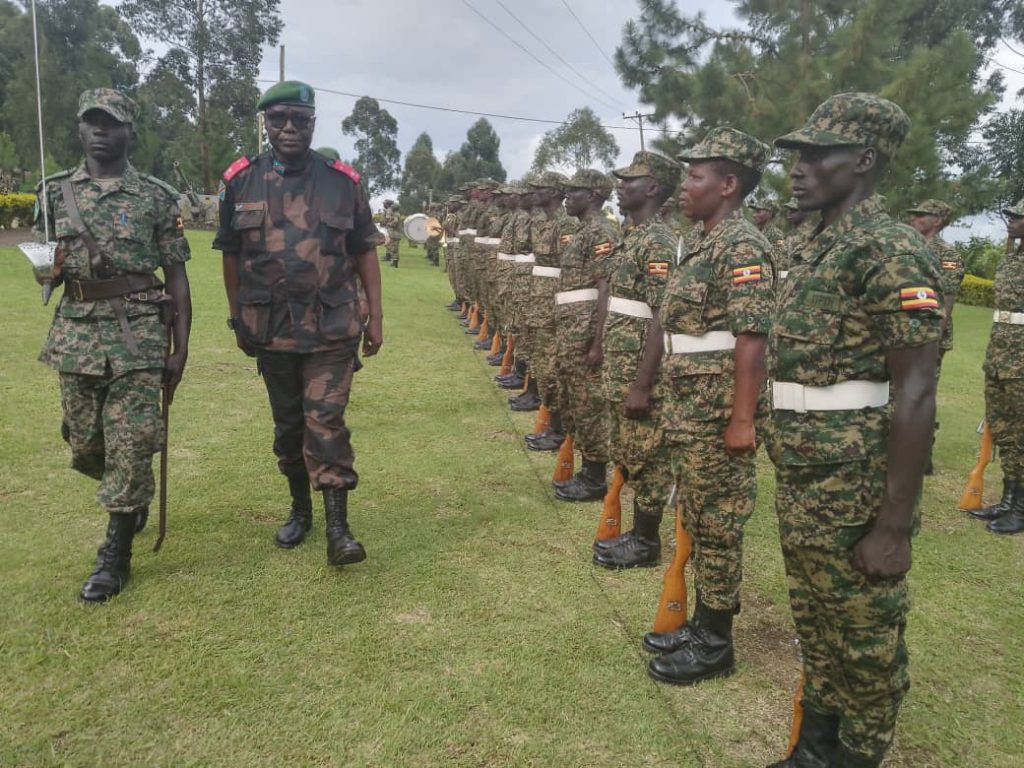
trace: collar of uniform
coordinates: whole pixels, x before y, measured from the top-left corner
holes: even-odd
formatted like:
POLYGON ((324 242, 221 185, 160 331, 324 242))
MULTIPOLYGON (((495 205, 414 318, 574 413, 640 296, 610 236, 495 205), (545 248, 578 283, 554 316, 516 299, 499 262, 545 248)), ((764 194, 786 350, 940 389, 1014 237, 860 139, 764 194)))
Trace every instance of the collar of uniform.
MULTIPOLYGON (((138 194, 141 189, 141 178, 130 162, 127 164, 118 184, 102 194, 104 195, 119 191, 123 191, 133 194, 138 194)), ((92 178, 88 171, 85 161, 83 160, 71 177, 72 183, 87 181, 99 181, 92 178)))
POLYGON ((745 221, 741 208, 731 212, 725 217, 710 231, 706 230, 704 222, 699 222, 695 228, 694 238, 683 238, 690 241, 690 245, 688 249, 688 257, 711 247, 739 222, 745 221))
POLYGON ((860 202, 831 225, 822 230, 812 241, 814 245, 812 260, 816 259, 834 245, 836 241, 849 232, 862 226, 864 222, 886 213, 883 197, 876 194, 860 202))

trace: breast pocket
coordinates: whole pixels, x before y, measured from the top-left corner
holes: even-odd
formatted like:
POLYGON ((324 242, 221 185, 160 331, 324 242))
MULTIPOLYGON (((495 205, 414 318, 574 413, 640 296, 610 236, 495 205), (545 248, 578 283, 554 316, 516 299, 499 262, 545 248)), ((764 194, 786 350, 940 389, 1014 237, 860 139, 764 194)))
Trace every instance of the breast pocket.
POLYGON ((835 349, 842 327, 842 315, 821 309, 789 308, 777 319, 775 327, 779 380, 788 381, 796 380, 805 385, 816 386, 826 386, 835 382, 835 349))
POLYGON ((347 255, 346 240, 354 225, 354 220, 352 216, 334 211, 322 211, 320 215, 321 221, 320 231, 321 253, 337 256, 347 255))
POLYGON ((251 288, 239 287, 238 298, 241 324, 244 335, 254 342, 265 343, 269 340, 270 319, 272 302, 271 291, 264 288, 251 288))
POLYGON ((252 252, 265 252, 265 235, 264 228, 266 216, 266 209, 256 209, 254 210, 240 210, 233 213, 231 221, 232 229, 240 234, 243 251, 252 252))
POLYGON ((321 289, 319 293, 319 312, 318 329, 321 337, 327 341, 336 341, 354 338, 360 334, 360 327, 356 297, 351 290, 345 287, 330 289, 321 289))

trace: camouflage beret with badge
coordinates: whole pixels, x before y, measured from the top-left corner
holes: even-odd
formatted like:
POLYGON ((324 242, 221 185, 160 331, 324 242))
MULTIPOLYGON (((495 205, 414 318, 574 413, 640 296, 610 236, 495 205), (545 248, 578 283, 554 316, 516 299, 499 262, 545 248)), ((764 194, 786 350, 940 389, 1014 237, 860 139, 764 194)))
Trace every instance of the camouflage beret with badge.
POLYGON ((606 174, 596 169, 578 169, 574 175, 567 180, 565 185, 567 189, 584 189, 596 191, 607 198, 611 193, 614 187, 612 179, 606 174))
POLYGON ((730 127, 717 127, 711 129, 699 143, 677 155, 677 159, 689 162, 720 159, 730 160, 755 171, 763 173, 771 153, 771 148, 751 135, 730 127))
POLYGON ((312 87, 305 83, 298 81, 282 81, 272 86, 264 92, 257 104, 257 111, 261 111, 278 104, 309 107, 315 110, 315 93, 312 87))
POLYGON ((138 107, 135 101, 123 94, 115 90, 107 88, 98 88, 83 91, 80 96, 77 117, 81 118, 87 111, 96 110, 103 111, 121 123, 133 123, 137 117, 138 107))
POLYGON ((774 140, 775 146, 784 149, 798 149, 809 146, 824 147, 856 146, 873 147, 887 157, 893 157, 910 130, 911 120, 897 104, 874 94, 854 92, 833 95, 815 109, 804 127, 774 140))
POLYGON ((620 179, 650 177, 662 184, 674 188, 678 185, 681 175, 681 166, 674 160, 658 153, 649 151, 640 151, 635 154, 630 165, 613 171, 613 175, 620 179))

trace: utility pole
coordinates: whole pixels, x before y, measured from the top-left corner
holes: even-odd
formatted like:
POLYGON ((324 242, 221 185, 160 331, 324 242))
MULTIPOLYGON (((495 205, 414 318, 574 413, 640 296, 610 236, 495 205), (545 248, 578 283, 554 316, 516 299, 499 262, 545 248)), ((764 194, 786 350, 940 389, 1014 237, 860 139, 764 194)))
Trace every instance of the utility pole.
POLYGON ((654 113, 642 114, 638 111, 633 114, 629 114, 623 113, 623 118, 637 121, 639 128, 641 151, 645 151, 645 147, 643 129, 643 123, 644 119, 649 119, 655 117, 654 113))
MULTIPOLYGON (((258 153, 262 153, 264 148, 264 116, 262 112, 257 115, 257 143, 258 153)), ((279 46, 279 81, 284 81, 285 77, 285 47, 283 44, 279 46)))
POLYGON ((285 45, 281 44, 279 48, 279 80, 284 82, 285 78, 285 45))

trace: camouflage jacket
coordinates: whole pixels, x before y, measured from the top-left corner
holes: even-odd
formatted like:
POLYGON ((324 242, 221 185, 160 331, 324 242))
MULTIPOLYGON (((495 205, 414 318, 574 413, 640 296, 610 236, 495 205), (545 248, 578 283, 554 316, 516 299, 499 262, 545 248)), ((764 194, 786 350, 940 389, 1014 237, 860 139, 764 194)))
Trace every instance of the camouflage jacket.
MULTIPOLYGON (((928 244, 940 276, 940 281, 944 300, 958 295, 965 273, 964 264, 956 248, 938 237, 934 237, 928 244)), ((953 345, 953 321, 951 316, 947 323, 941 344, 942 350, 950 350, 953 345)))
POLYGON ((531 236, 532 232, 532 218, 529 211, 519 209, 515 211, 512 221, 512 238, 510 254, 527 254, 531 252, 532 244, 531 236))
MULTIPOLYGON (((995 321, 992 328, 984 366, 985 373, 996 379, 1024 379, 1024 326, 995 321)), ((996 270, 994 284, 995 304, 996 310, 1010 312, 1024 312, 1024 242, 1004 257, 996 270)))
POLYGON ((401 215, 397 208, 392 207, 383 211, 381 217, 381 223, 388 231, 389 236, 393 238, 397 237, 401 237, 403 220, 401 215))
POLYGON ((269 350, 308 353, 332 349, 356 340, 360 335, 355 258, 379 245, 384 239, 374 225, 365 193, 354 170, 311 151, 304 169, 292 172, 277 166, 270 152, 251 158, 242 158, 225 171, 220 210, 220 224, 212 247, 240 256, 238 298, 242 334, 252 345, 269 350))
POLYGON ((501 209, 494 205, 489 205, 484 211, 481 216, 478 223, 478 237, 500 238, 504 222, 504 216, 505 212, 501 209))
POLYGON ((472 229, 476 229, 478 219, 482 210, 481 204, 476 201, 471 201, 459 214, 459 223, 458 225, 460 230, 472 229))
MULTIPOLYGON (((93 180, 83 162, 78 168, 47 179, 45 198, 50 224, 63 252, 62 276, 66 282, 135 273, 154 273, 157 269, 188 261, 190 253, 177 203, 178 193, 163 181, 140 174, 129 164, 120 180, 93 180), (61 179, 69 178, 82 219, 101 251, 105 275, 93 275, 88 250, 69 218, 61 189, 61 179)), ((124 302, 127 316, 133 318, 132 331, 138 346, 138 354, 131 354, 109 300, 77 301, 66 290, 56 309, 49 335, 39 359, 62 372, 103 375, 109 362, 114 375, 133 370, 162 368, 167 350, 166 330, 159 320, 159 306, 151 301, 133 299, 124 302)), ((37 239, 44 239, 42 215, 37 212, 35 228, 37 239)), ((138 298, 157 297, 159 290, 138 298)))
MULTIPOLYGON (((619 233, 615 225, 599 212, 581 221, 577 232, 561 234, 560 271, 558 292, 595 287, 597 279, 605 275, 602 269, 603 261, 611 252, 619 240, 619 233)), ((585 305, 590 312, 594 305, 585 305)))
POLYGON ((448 213, 444 218, 443 225, 446 238, 453 238, 457 236, 459 222, 457 214, 453 213, 448 213))
POLYGON ((800 258, 801 251, 814 235, 817 224, 815 220, 807 220, 793 229, 785 236, 783 246, 776 254, 776 280, 781 279, 781 272, 789 270, 800 258))
MULTIPOLYGON (((691 236, 688 250, 669 276, 659 317, 665 333, 698 336, 714 331, 727 331, 735 335, 746 333, 768 335, 774 294, 769 241, 737 210, 706 234, 698 224, 691 236)), ((731 416, 734 384, 734 355, 732 349, 686 354, 666 354, 661 364, 660 381, 665 401, 663 418, 672 421, 707 421, 727 419, 731 416)))

